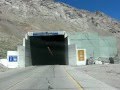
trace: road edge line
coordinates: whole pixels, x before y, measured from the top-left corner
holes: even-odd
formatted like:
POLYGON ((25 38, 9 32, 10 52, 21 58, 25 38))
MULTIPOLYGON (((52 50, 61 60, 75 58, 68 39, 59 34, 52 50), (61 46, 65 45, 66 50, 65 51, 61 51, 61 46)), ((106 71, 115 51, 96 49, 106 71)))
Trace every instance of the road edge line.
POLYGON ((73 81, 78 88, 79 90, 83 90, 83 87, 78 83, 80 82, 78 82, 74 79, 72 75, 69 74, 65 67, 64 66, 64 70, 69 78, 73 81))

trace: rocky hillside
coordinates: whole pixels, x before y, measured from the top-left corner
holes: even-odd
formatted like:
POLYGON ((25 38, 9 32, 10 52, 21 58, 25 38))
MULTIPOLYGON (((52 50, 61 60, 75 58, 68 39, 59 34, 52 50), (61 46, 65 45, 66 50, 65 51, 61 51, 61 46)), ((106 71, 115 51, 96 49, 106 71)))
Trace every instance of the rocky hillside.
POLYGON ((94 13, 84 10, 79 10, 68 5, 61 3, 55 2, 55 0, 0 0, 0 55, 3 57, 7 56, 6 55, 6 51, 9 50, 15 50, 17 45, 22 43, 22 38, 25 36, 23 35, 29 31, 47 31, 51 30, 53 31, 60 30, 58 31, 77 32, 97 32, 101 35, 106 36, 112 36, 110 35, 117 37, 118 41, 118 47, 120 51, 120 22, 117 21, 109 17, 103 13, 98 11, 94 13))

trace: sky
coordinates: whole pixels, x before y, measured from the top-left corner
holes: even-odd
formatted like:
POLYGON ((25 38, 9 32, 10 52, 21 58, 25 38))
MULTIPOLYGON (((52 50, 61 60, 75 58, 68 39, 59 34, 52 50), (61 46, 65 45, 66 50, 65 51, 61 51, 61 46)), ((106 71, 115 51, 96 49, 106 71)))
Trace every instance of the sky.
POLYGON ((79 9, 83 9, 88 10, 93 12, 98 11, 100 11, 106 14, 111 17, 116 19, 120 21, 120 0, 56 0, 59 2, 63 2, 72 6, 79 9))

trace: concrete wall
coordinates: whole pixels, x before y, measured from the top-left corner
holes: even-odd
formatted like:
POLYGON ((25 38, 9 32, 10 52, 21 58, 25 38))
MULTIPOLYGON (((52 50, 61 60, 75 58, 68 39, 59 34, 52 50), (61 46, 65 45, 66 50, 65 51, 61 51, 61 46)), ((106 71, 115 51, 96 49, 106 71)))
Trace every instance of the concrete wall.
POLYGON ((69 65, 77 65, 77 61, 76 52, 76 45, 74 44, 70 45, 68 47, 68 55, 69 65))
POLYGON ((18 46, 18 50, 17 50, 19 55, 18 59, 19 57, 19 67, 24 67, 33 65, 32 64, 31 56, 30 47, 30 42, 28 37, 27 39, 23 39, 23 46, 18 46))
POLYGON ((77 49, 86 49, 87 57, 88 58, 92 57, 95 58, 103 57, 105 58, 114 57, 117 53, 117 45, 116 38, 115 38, 111 36, 105 36, 107 37, 103 36, 99 36, 99 34, 97 33, 89 33, 85 32, 85 33, 78 32, 76 33, 68 34, 70 40, 70 44, 75 44, 77 45, 77 49))
POLYGON ((25 39, 25 66, 31 66, 32 64, 31 55, 30 42, 29 37, 26 41, 25 39))
POLYGON ((18 63, 18 67, 25 67, 25 48, 26 47, 22 46, 19 45, 17 49, 18 53, 18 58, 19 62, 18 63))

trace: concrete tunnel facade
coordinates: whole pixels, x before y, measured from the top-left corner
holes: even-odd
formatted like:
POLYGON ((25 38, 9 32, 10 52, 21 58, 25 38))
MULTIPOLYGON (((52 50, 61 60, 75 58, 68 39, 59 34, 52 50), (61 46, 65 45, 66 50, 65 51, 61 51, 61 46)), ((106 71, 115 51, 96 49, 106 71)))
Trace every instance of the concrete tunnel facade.
MULTIPOLYGON (((25 51, 23 51, 23 52, 25 56, 21 57, 25 59, 21 61, 19 65, 23 64, 23 65, 27 66, 34 65, 68 65, 69 61, 68 63, 68 38, 65 32, 63 31, 57 32, 53 31, 55 32, 48 31, 50 32, 28 32, 25 37, 23 41, 23 46, 25 47, 25 51)), ((19 50, 20 46, 18 49, 18 51, 22 49, 20 49, 19 50)), ((20 53, 22 53, 21 51, 20 53)))
POLYGON ((86 60, 90 58, 92 55, 96 59, 100 57, 104 58, 108 58, 112 56, 113 58, 116 54, 117 56, 117 43, 116 38, 115 38, 111 36, 103 37, 101 36, 97 33, 85 33, 79 32, 73 33, 62 31, 46 31, 48 32, 42 31, 44 32, 28 32, 23 39, 23 45, 18 45, 17 51, 8 51, 7 54, 7 59, 8 63, 7 66, 11 68, 31 66, 34 65, 86 65, 86 60), (109 44, 106 44, 107 43, 109 44))

